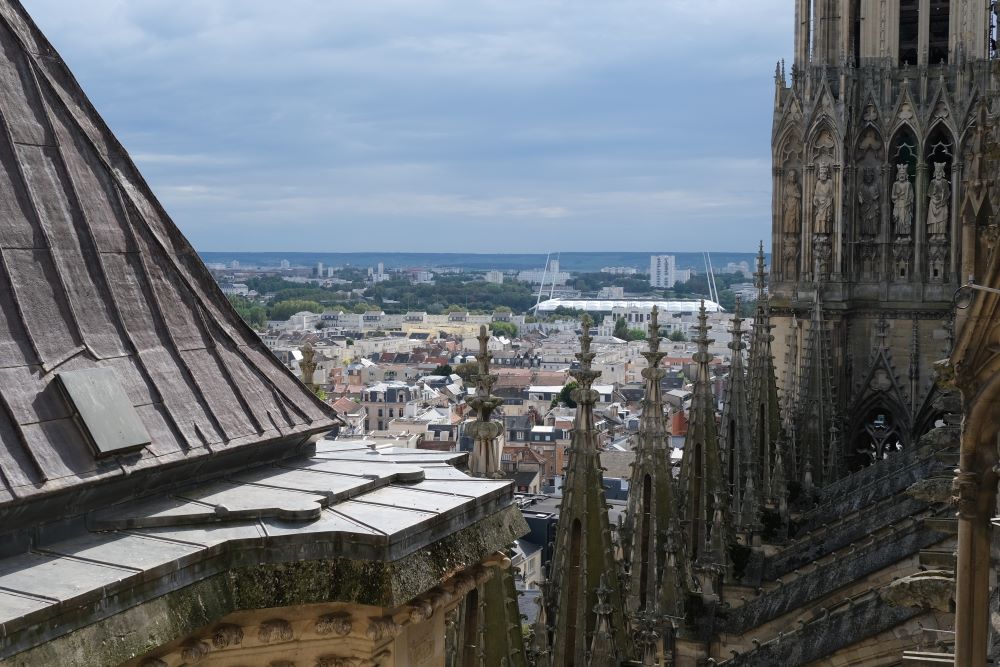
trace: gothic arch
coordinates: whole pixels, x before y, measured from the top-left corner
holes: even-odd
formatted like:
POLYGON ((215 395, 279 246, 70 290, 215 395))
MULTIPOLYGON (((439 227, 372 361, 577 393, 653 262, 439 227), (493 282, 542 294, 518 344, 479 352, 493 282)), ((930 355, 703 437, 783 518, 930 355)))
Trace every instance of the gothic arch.
POLYGON ((802 146, 801 131, 797 123, 788 123, 780 132, 776 141, 774 142, 775 150, 773 157, 774 161, 774 166, 778 168, 787 168, 788 162, 793 162, 796 164, 801 164, 802 157, 802 146))
POLYGON ((930 126, 925 143, 926 160, 929 164, 937 160, 947 159, 949 174, 956 152, 955 132, 944 119, 939 119, 930 126))
POLYGON ((911 425, 907 408, 889 391, 880 391, 866 394, 862 400, 855 401, 850 412, 851 417, 847 426, 845 459, 850 470, 856 470, 872 463, 876 460, 890 456, 894 452, 910 446, 911 425))
POLYGON ((932 102, 928 107, 928 116, 926 117, 927 127, 933 130, 934 126, 938 124, 944 124, 949 130, 954 137, 957 134, 958 122, 954 112, 953 105, 948 98, 947 91, 943 89, 939 89, 932 97, 932 102))
POLYGON ((808 160, 813 163, 824 162, 831 164, 842 164, 842 140, 833 120, 824 116, 814 122, 806 142, 808 153, 808 160))
MULTIPOLYGON (((911 441, 911 417, 888 350, 881 344, 871 359, 866 376, 856 389, 856 397, 848 409, 849 420, 844 440, 846 448, 845 457, 850 469, 855 470, 909 445, 911 441)), ((885 327, 885 323, 879 323, 879 327, 885 327)))
POLYGON ((912 180, 916 177, 917 165, 921 151, 921 147, 916 130, 908 123, 900 123, 892 134, 892 139, 889 145, 889 152, 887 156, 891 165, 906 164, 908 174, 912 180))

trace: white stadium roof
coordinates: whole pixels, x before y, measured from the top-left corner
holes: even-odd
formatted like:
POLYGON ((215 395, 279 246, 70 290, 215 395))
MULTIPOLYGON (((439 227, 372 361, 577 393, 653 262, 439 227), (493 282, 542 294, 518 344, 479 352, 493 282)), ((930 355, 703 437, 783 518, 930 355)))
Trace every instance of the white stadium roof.
MULTIPOLYGON (((661 312, 693 312, 699 309, 701 300, 674 300, 602 299, 569 299, 555 298, 543 301, 537 305, 537 312, 544 312, 553 311, 559 307, 596 312, 610 312, 615 308, 638 309, 651 308, 656 305, 661 312)), ((707 312, 724 312, 723 308, 717 303, 706 299, 704 303, 707 312)))

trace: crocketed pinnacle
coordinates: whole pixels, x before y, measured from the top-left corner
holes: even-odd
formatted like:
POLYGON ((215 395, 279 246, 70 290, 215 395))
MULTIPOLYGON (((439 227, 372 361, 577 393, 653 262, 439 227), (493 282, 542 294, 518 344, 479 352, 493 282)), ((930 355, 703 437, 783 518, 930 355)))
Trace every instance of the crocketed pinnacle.
MULTIPOLYGON (((501 568, 480 587, 479 594, 484 603, 482 612, 478 616, 481 655, 486 664, 506 664, 510 667, 526 667, 528 663, 520 622, 515 581, 510 568, 501 568)), ((479 335, 478 372, 476 376, 476 393, 467 403, 477 414, 477 419, 465 429, 474 440, 474 447, 470 460, 470 472, 481 477, 500 477, 498 439, 503 429, 501 423, 492 419, 492 414, 502 403, 502 399, 492 395, 491 390, 496 378, 489 370, 491 355, 488 349, 489 334, 486 326, 481 326, 479 335)))
POLYGON ((697 340, 698 350, 693 357, 697 365, 688 431, 686 437, 680 476, 681 497, 684 503, 684 516, 687 526, 688 547, 695 574, 699 579, 704 593, 713 595, 727 563, 728 529, 728 490, 721 468, 721 459, 716 424, 715 400, 712 390, 709 367, 712 356, 708 350, 711 340, 708 336, 707 316, 703 300, 700 308, 697 340))
POLYGON ((612 615, 613 608, 608 599, 611 591, 605 584, 605 577, 602 573, 600 585, 596 591, 598 601, 594 608, 596 627, 592 640, 588 667, 621 667, 621 658, 614 637, 612 615))
POLYGON ((817 290, 806 339, 800 374, 802 381, 796 408, 795 430, 800 462, 799 468, 795 468, 795 462, 785 461, 786 469, 793 478, 805 483, 806 467, 810 471, 814 484, 821 486, 827 484, 831 471, 827 459, 829 452, 830 437, 833 424, 833 390, 828 335, 819 290, 817 290))
POLYGON ((756 495, 759 488, 755 483, 757 466, 750 437, 749 402, 746 384, 743 351, 746 347, 743 338, 744 333, 740 299, 737 297, 730 331, 731 339, 729 344, 731 363, 722 412, 722 430, 720 439, 724 473, 730 489, 734 525, 741 534, 748 537, 757 524, 759 505, 756 495))
MULTIPOLYGON (((600 374, 590 367, 596 354, 591 351, 590 318, 585 315, 582 322, 581 351, 576 355, 580 367, 570 373, 579 385, 573 395, 577 409, 563 488, 563 495, 550 570, 552 585, 549 607, 552 613, 552 667, 586 666, 592 637, 596 629, 596 618, 592 611, 598 603, 597 591, 603 574, 617 572, 614 554, 593 412, 598 395, 591 387, 600 374)), ((607 590, 608 617, 617 650, 623 655, 631 655, 631 641, 626 631, 623 596, 618 576, 606 576, 604 583, 607 590)))
POLYGON ((629 582, 626 606, 629 614, 634 615, 655 605, 669 615, 678 616, 683 615, 681 579, 674 570, 664 577, 664 566, 667 553, 666 542, 668 535, 679 530, 679 518, 675 500, 674 483, 671 467, 669 432, 663 406, 661 382, 666 373, 659 365, 665 355, 660 349, 658 310, 655 306, 651 314, 648 333, 649 350, 643 353, 648 366, 641 372, 646 382, 632 472, 625 525, 622 535, 629 564, 629 582))
POLYGON ((479 351, 476 357, 479 367, 476 377, 476 390, 474 396, 466 402, 477 414, 477 420, 467 427, 466 432, 474 441, 469 467, 472 474, 482 477, 495 477, 499 475, 499 466, 500 454, 497 440, 503 430, 502 424, 491 418, 494 411, 502 405, 502 399, 491 394, 492 387, 497 377, 490 373, 491 354, 488 350, 489 333, 484 324, 480 329, 479 340, 479 351))
POLYGON ((771 494, 776 444, 781 436, 781 421, 772 348, 773 337, 770 316, 769 297, 765 288, 767 275, 762 241, 757 258, 757 268, 755 279, 758 294, 748 356, 749 409, 752 449, 756 465, 754 485, 763 494, 767 494, 767 504, 774 505, 774 499, 771 494))

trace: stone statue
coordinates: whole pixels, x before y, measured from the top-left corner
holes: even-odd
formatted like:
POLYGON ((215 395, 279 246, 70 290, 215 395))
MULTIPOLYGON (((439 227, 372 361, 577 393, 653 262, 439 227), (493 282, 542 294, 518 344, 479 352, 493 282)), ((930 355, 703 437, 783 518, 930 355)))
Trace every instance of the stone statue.
POLYGON ((891 195, 893 208, 892 212, 895 236, 909 237, 911 232, 914 197, 913 189, 905 164, 897 164, 897 176, 892 188, 891 195))
POLYGON ((949 215, 949 203, 951 195, 950 185, 945 175, 945 163, 934 162, 934 175, 928 186, 928 194, 929 200, 927 215, 927 231, 929 236, 943 236, 947 234, 949 215))
POLYGON ((880 185, 876 176, 876 169, 872 167, 866 167, 863 171, 861 184, 859 190, 858 199, 860 206, 860 236, 869 238, 878 236, 881 223, 880 196, 880 185))
POLYGON ((784 231, 787 234, 797 234, 800 232, 801 216, 801 202, 802 194, 797 171, 793 169, 788 172, 788 177, 784 189, 784 196, 782 208, 784 231))
POLYGON ((819 166, 818 177, 813 196, 814 218, 814 234, 829 235, 832 227, 834 195, 833 190, 833 182, 829 179, 829 166, 824 164, 819 166))

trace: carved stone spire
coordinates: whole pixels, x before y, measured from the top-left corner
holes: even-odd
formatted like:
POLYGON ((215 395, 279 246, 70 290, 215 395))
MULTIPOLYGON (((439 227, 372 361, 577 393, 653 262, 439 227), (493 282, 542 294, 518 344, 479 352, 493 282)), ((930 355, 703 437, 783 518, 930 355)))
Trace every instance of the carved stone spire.
POLYGON ((778 539, 782 540, 787 536, 788 520, 788 496, 787 479, 785 474, 784 455, 785 446, 780 436, 775 448, 774 468, 769 493, 773 507, 779 518, 779 524, 777 532, 778 539))
POLYGON ((658 310, 654 307, 649 325, 648 339, 649 350, 643 353, 648 366, 642 372, 646 384, 636 446, 624 529, 622 535, 627 541, 624 551, 630 563, 628 594, 626 605, 629 614, 633 615, 656 604, 667 614, 680 616, 683 612, 678 606, 682 599, 675 577, 661 586, 667 537, 679 529, 679 518, 675 502, 674 483, 671 468, 669 433, 662 397, 661 382, 666 372, 658 366, 665 355, 660 349, 658 310))
MULTIPOLYGON (((486 664, 505 664, 511 667, 524 667, 528 664, 523 637, 520 627, 520 615, 517 603, 517 592, 512 570, 509 566, 498 568, 496 574, 480 586, 479 597, 485 604, 478 615, 481 655, 486 664)), ((489 372, 490 354, 487 347, 489 336, 486 326, 481 326, 479 336, 480 348, 477 357, 479 368, 476 377, 476 393, 467 403, 477 414, 477 420, 468 425, 466 432, 475 440, 469 466, 473 475, 490 478, 502 476, 499 467, 500 454, 498 439, 503 430, 502 423, 492 419, 492 414, 502 403, 502 399, 492 395, 491 390, 496 377, 489 372)))
MULTIPOLYGON (((599 395, 591 387, 600 374, 591 367, 595 354, 590 350, 591 340, 589 331, 593 321, 586 315, 582 321, 581 351, 576 355, 580 368, 570 372, 579 385, 573 393, 577 408, 563 487, 563 494, 550 573, 552 592, 550 607, 553 619, 552 653, 554 666, 585 665, 592 635, 596 628, 596 619, 592 612, 598 601, 596 592, 601 582, 602 574, 616 572, 597 436, 594 427, 594 405, 599 395)), ((622 655, 631 655, 631 642, 625 628, 624 601, 618 578, 611 575, 604 581, 608 590, 607 601, 611 608, 609 616, 615 643, 622 655)))
POLYGON ((299 364, 301 375, 301 382, 311 391, 315 391, 314 375, 317 364, 315 361, 315 351, 311 343, 307 342, 301 349, 302 359, 299 364))
POLYGON ((614 637, 612 615, 613 608, 608 599, 611 590, 605 585, 605 577, 602 573, 600 586, 596 589, 597 603, 593 609, 596 620, 596 627, 592 640, 588 667, 619 667, 621 663, 621 657, 616 646, 614 637))
POLYGON ((489 364, 492 356, 487 347, 489 339, 487 327, 482 325, 478 337, 480 348, 476 357, 479 367, 476 377, 476 391, 474 396, 466 402, 478 415, 478 419, 466 428, 466 432, 474 441, 474 447, 470 459, 469 467, 472 474, 482 477, 498 477, 500 456, 497 439, 503 431, 502 423, 491 419, 493 412, 502 405, 502 399, 491 394, 491 389, 498 376, 490 374, 489 364))
POLYGON ((547 601, 551 596, 551 584, 546 577, 539 585, 540 592, 535 602, 538 607, 536 619, 532 629, 532 638, 528 651, 529 664, 535 667, 547 667, 550 663, 551 653, 550 636, 551 628, 548 623, 547 601))
MULTIPOLYGON (((757 260, 755 279, 758 295, 755 314, 752 326, 748 360, 749 410, 752 448, 757 466, 757 477, 754 486, 770 496, 776 447, 781 431, 781 423, 772 345, 774 339, 770 317, 769 297, 765 289, 767 276, 763 246, 761 242, 757 260)), ((773 506, 775 498, 767 497, 767 504, 773 506)))
POLYGON ((708 336, 707 316, 703 300, 700 308, 697 340, 698 350, 693 357, 697 364, 688 431, 686 437, 679 480, 687 530, 687 542, 695 576, 698 580, 703 594, 707 597, 717 596, 727 561, 726 547, 729 541, 727 533, 729 492, 722 471, 716 423, 715 398, 713 394, 709 366, 712 356, 707 350, 712 341, 708 336))
POLYGON ((748 498, 747 495, 757 493, 759 489, 755 483, 757 464, 751 442, 748 410, 749 402, 746 384, 743 351, 746 347, 743 341, 743 333, 740 301, 737 297, 730 333, 732 338, 728 346, 731 351, 731 365, 722 412, 720 441, 724 470, 731 494, 733 513, 733 523, 736 529, 748 538, 758 519, 756 515, 760 504, 756 498, 748 498))
POLYGON ((819 487, 829 482, 828 458, 834 403, 828 334, 820 297, 817 291, 806 339, 800 374, 802 383, 796 408, 795 428, 798 462, 785 461, 785 466, 791 478, 805 484, 807 472, 811 473, 812 482, 819 487))

